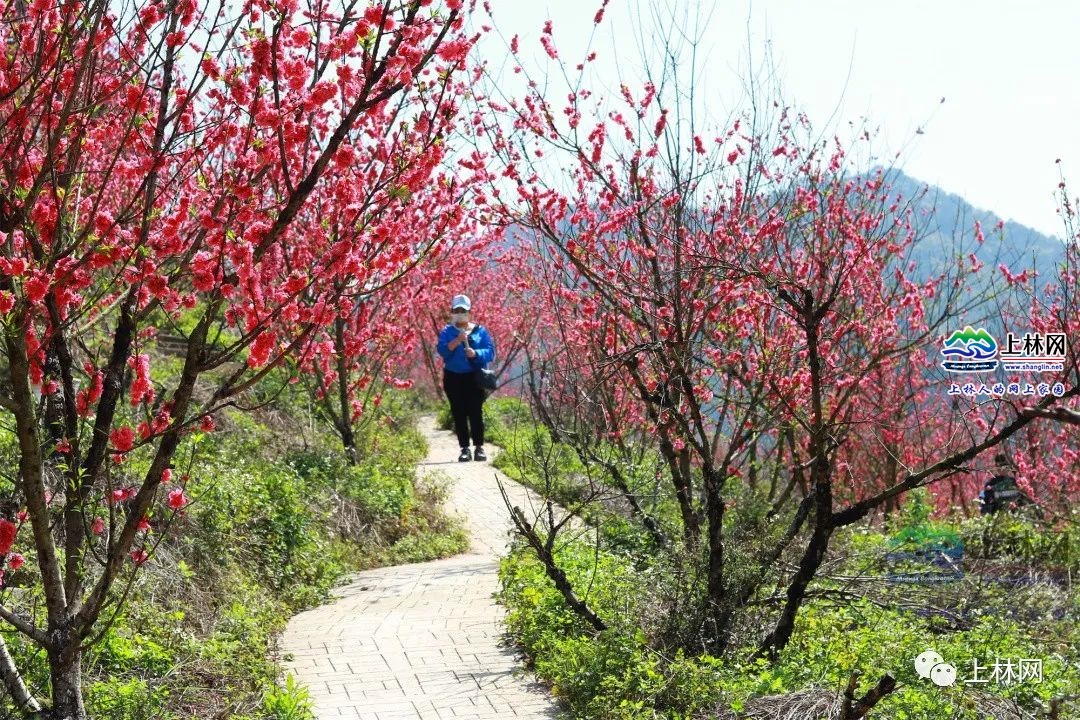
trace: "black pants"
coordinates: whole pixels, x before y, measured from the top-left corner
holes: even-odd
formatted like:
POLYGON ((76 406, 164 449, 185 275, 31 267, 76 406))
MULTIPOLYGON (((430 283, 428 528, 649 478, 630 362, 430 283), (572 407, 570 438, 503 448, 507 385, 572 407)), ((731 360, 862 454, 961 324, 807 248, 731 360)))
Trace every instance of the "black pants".
POLYGON ((443 381, 443 388, 449 401, 455 431, 461 448, 469 447, 470 435, 474 446, 482 446, 484 442, 484 424, 482 410, 484 396, 472 373, 456 373, 444 370, 443 381))

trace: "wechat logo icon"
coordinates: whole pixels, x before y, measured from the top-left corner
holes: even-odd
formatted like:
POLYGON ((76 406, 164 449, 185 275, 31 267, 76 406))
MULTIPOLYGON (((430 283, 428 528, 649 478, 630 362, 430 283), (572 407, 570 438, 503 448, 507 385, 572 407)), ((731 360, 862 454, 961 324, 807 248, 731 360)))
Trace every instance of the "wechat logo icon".
POLYGON ((929 678, 934 684, 940 687, 948 687, 955 683, 957 672, 954 666, 945 662, 941 655, 932 649, 928 649, 917 657, 914 662, 916 671, 920 678, 925 679, 929 678))

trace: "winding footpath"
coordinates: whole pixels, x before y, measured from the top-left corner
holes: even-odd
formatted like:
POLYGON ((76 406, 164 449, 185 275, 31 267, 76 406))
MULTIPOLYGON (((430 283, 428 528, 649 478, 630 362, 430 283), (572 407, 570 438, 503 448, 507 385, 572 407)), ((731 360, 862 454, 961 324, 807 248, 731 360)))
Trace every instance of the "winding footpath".
POLYGON ((447 510, 464 515, 471 537, 470 551, 448 559, 375 569, 356 574, 331 603, 293 617, 280 643, 286 667, 308 688, 319 720, 343 718, 374 720, 417 718, 427 720, 558 717, 557 706, 545 688, 521 670, 518 654, 505 640, 502 622, 504 611, 491 597, 498 587, 498 557, 506 550, 511 522, 494 478, 499 475, 512 502, 527 510, 539 506, 534 495, 495 470, 489 463, 455 461, 459 450, 452 434, 436 428, 433 418, 424 417, 420 426, 430 448, 420 472, 442 471, 452 479, 447 510))

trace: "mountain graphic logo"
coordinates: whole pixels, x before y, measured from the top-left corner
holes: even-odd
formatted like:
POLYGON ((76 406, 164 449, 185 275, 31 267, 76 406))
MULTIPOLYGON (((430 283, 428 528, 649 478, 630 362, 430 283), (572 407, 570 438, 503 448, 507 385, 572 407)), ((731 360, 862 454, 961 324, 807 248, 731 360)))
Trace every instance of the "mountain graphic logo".
POLYGON ((959 373, 970 372, 986 372, 996 369, 998 365, 998 344, 992 335, 982 327, 975 329, 967 325, 960 331, 954 331, 944 342, 940 353, 945 358, 942 362, 942 366, 946 371, 959 373))

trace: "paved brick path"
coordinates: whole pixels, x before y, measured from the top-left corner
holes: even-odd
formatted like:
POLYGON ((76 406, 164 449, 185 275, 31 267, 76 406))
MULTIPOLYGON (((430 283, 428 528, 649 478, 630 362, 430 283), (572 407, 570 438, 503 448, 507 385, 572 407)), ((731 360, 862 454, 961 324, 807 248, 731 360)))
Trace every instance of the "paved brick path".
MULTIPOLYGON (((420 421, 431 451, 420 471, 441 470, 454 478, 449 509, 466 515, 473 543, 469 553, 438 561, 377 569, 358 573, 333 602, 292 618, 280 644, 289 670, 309 688, 319 720, 335 718, 386 720, 393 718, 421 718, 425 720, 508 718, 557 718, 556 706, 544 688, 522 672, 516 652, 503 644, 502 609, 490 596, 498 588, 496 556, 505 549, 510 521, 494 478, 497 472, 487 463, 456 463, 458 448, 452 434, 437 430, 431 417, 420 421)), ((530 508, 525 488, 501 476, 513 503, 530 508)))

